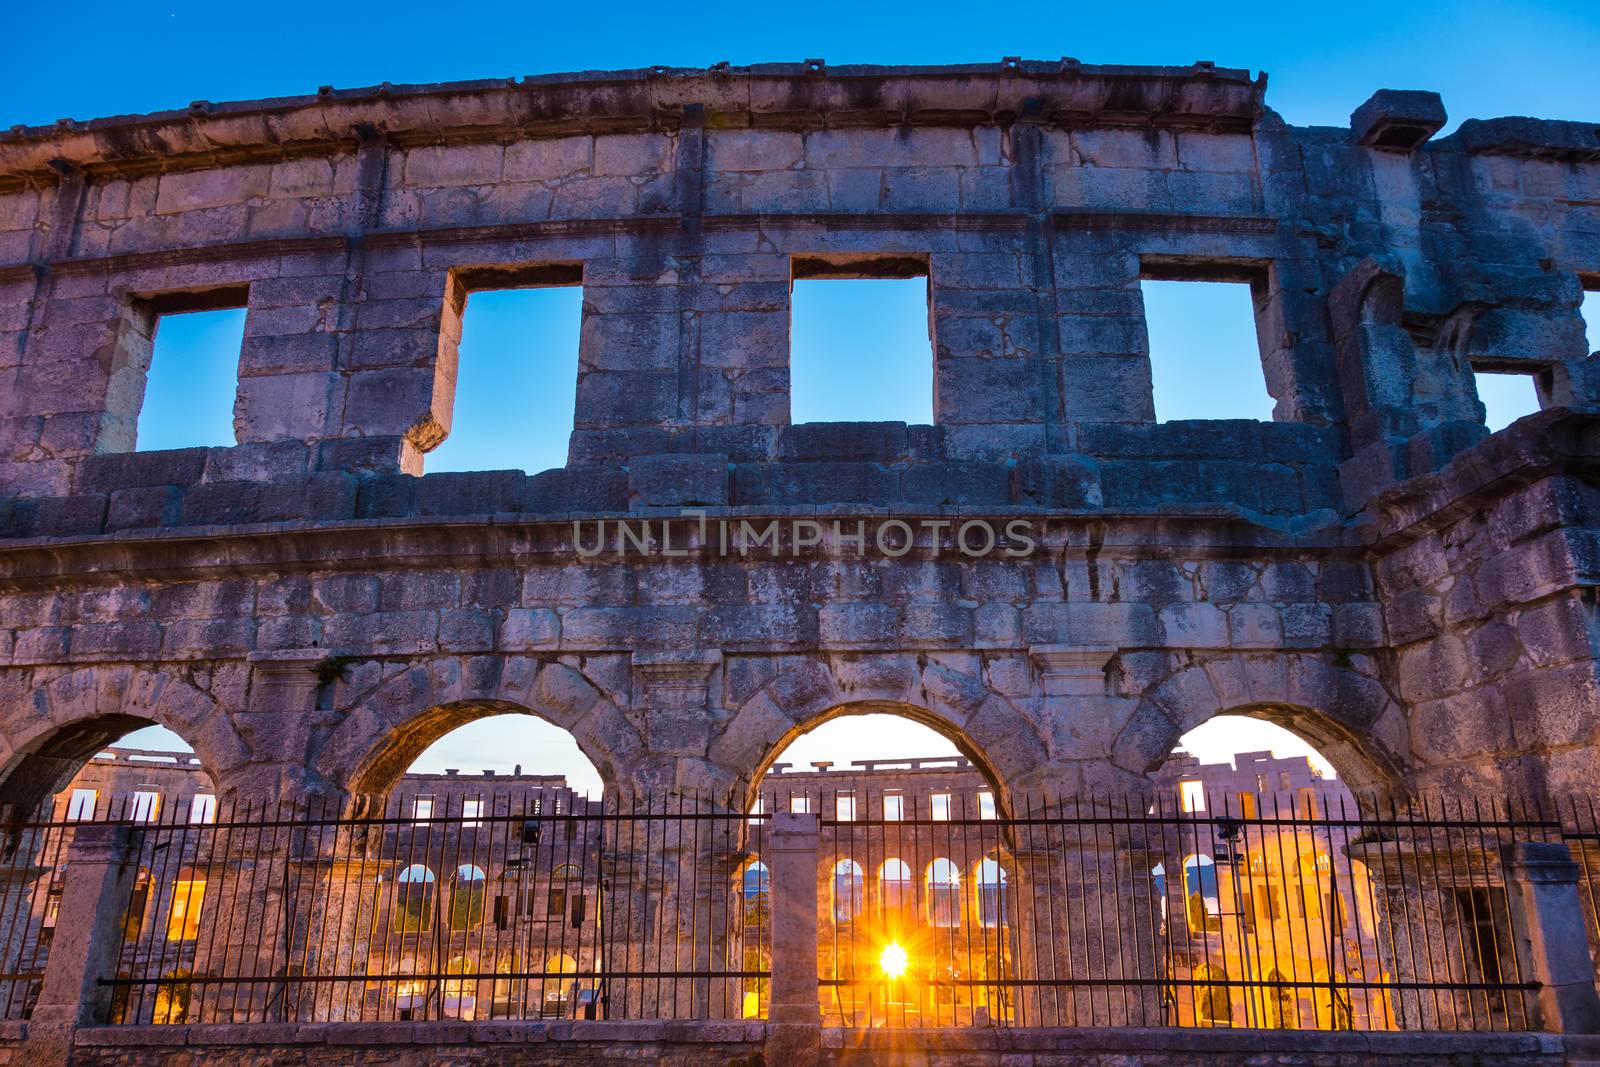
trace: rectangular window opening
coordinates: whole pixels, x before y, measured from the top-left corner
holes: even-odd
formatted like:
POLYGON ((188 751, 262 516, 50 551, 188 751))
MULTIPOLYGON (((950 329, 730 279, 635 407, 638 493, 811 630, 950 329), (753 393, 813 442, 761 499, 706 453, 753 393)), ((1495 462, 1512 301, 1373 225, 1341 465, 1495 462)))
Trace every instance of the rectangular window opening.
POLYGON ((1474 381, 1478 396, 1485 409, 1485 424, 1491 432, 1497 432, 1523 417, 1540 411, 1540 404, 1536 372, 1483 368, 1474 366, 1474 381))
POLYGON ((574 424, 583 297, 581 264, 557 264, 503 269, 481 268, 457 271, 452 280, 453 315, 446 314, 446 341, 457 340, 454 399, 449 434, 424 460, 428 473, 519 469, 531 474, 565 465, 574 424))
POLYGON ((820 257, 796 256, 792 266, 790 341, 791 422, 895 421, 921 425, 933 423, 934 366, 927 259, 919 256, 820 257))
POLYGON ((136 790, 132 797, 132 804, 129 818, 135 823, 151 823, 157 820, 160 807, 160 793, 152 790, 136 790))
POLYGON ((94 819, 96 813, 98 798, 98 791, 94 789, 82 788, 74 788, 71 793, 65 818, 69 821, 89 821, 94 819))
POLYGON ((904 821, 904 795, 896 793, 883 796, 883 817, 885 821, 893 822, 904 821))
POLYGON ((946 792, 931 794, 930 799, 930 818, 935 821, 950 821, 952 817, 951 803, 952 799, 951 794, 946 792))
POLYGON ((847 822, 855 820, 856 802, 854 795, 850 793, 838 793, 836 797, 836 821, 847 822))
POLYGON ((237 443, 234 425, 234 409, 238 390, 240 355, 244 339, 247 291, 239 287, 200 292, 164 294, 140 300, 138 308, 146 317, 150 358, 135 426, 134 450, 149 451, 196 447, 229 447, 237 443))
POLYGON ((1206 799, 1204 782, 1197 780, 1180 781, 1180 810, 1187 813, 1206 811, 1206 799))
POLYGON ((197 878, 181 878, 175 882, 169 909, 167 936, 169 942, 194 940, 198 937, 201 912, 206 889, 206 880, 197 878))
POLYGON ((195 794, 191 801, 189 822, 195 824, 203 824, 215 822, 216 804, 216 797, 212 794, 195 794))
POLYGON ((1273 420, 1274 399, 1267 390, 1257 333, 1251 278, 1254 267, 1230 266, 1212 271, 1190 263, 1177 267, 1146 263, 1141 284, 1149 348, 1155 415, 1157 421, 1242 419, 1260 421, 1273 420))

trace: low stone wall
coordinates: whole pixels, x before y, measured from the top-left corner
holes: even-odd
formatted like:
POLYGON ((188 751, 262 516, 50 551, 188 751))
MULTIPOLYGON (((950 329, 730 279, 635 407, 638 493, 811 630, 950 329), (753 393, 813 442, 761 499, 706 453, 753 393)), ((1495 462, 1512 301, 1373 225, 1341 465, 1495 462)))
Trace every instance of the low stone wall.
POLYGON ((490 1064, 531 1067, 625 1061, 658 1064, 668 1067, 760 1067, 766 1026, 735 1022, 442 1022, 423 1023, 235 1025, 120 1027, 78 1031, 71 1061, 73 1067, 184 1067, 203 1064, 228 1064, 237 1067, 344 1067, 490 1064))
MULTIPOLYGON (((369 1065, 430 1065, 503 1064, 523 1067, 632 1061, 680 1067, 791 1067, 765 1055, 766 1025, 735 1022, 556 1022, 547 1023, 475 1022, 94 1028, 77 1031, 72 1067, 149 1067, 224 1063, 246 1067, 365 1067, 369 1065)), ((818 1067, 994 1067, 1060 1067, 1093 1064, 1150 1067, 1206 1067, 1219 1062, 1244 1065, 1351 1064, 1555 1064, 1589 1062, 1595 1051, 1586 1038, 1524 1033, 1333 1033, 1312 1031, 1066 1028, 1014 1030, 823 1030, 818 1067)), ((25 1026, 14 1024, 0 1035, 0 1064, 26 1063, 25 1026)))

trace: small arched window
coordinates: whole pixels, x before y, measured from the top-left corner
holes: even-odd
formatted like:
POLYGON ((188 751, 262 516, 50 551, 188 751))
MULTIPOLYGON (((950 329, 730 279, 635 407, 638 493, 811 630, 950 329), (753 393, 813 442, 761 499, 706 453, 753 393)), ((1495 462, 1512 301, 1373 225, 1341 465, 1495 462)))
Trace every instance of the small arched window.
POLYGON ((519 990, 523 983, 521 979, 513 980, 510 975, 519 970, 519 959, 516 953, 508 952, 500 955, 495 965, 496 976, 493 981, 492 992, 493 1014, 499 1016, 510 1014, 519 990))
POLYGON ((878 872, 880 905, 886 917, 892 920, 904 920, 913 903, 912 871, 910 867, 900 858, 889 858, 881 864, 878 872))
POLYGON ((1202 964, 1194 969, 1196 1018, 1202 1025, 1223 1026, 1232 1026, 1232 1005, 1230 988, 1226 983, 1229 979, 1227 972, 1219 966, 1202 964))
POLYGON ((424 1010, 432 990, 432 982, 424 978, 417 977, 419 970, 416 960, 410 956, 403 956, 396 969, 398 980, 395 984, 395 1004, 397 1013, 401 1020, 410 1020, 416 1012, 424 1010))
POLYGON ((576 983, 571 977, 578 972, 577 962, 571 955, 561 953, 548 959, 544 968, 543 999, 545 1016, 559 1016, 564 1014, 566 1006, 572 995, 576 983))
POLYGON ((854 921, 861 911, 864 888, 864 877, 861 867, 853 859, 845 858, 835 863, 832 886, 834 922, 847 923, 854 921))
POLYGON ((483 921, 486 899, 486 872, 472 863, 459 866, 453 878, 449 917, 449 928, 454 931, 467 931, 475 928, 483 921))
POLYGON ((926 876, 928 895, 928 922, 936 928, 955 928, 960 926, 962 908, 960 871, 954 862, 947 858, 940 857, 930 862, 926 876))
POLYGON ((977 866, 976 878, 980 926, 991 928, 1008 925, 1007 891, 1008 881, 1007 872, 995 858, 986 858, 977 866))
POLYGON ((447 963, 444 972, 447 976, 442 985, 442 996, 441 1011, 445 1018, 469 1020, 475 1018, 477 998, 477 980, 463 977, 477 972, 477 962, 472 956, 463 954, 454 956, 447 963))
POLYGON ((169 908, 167 924, 167 941, 172 942, 194 940, 198 938, 203 904, 205 898, 207 883, 204 871, 183 867, 174 883, 169 908))
POLYGON ((396 879, 392 925, 396 933, 412 933, 424 930, 432 924, 436 879, 434 872, 423 864, 413 864, 400 871, 396 879))
POLYGON ((146 868, 140 867, 137 872, 129 899, 128 907, 124 917, 123 930, 125 941, 132 942, 137 941, 143 929, 149 902, 151 882, 151 872, 146 868))
POLYGON ((765 923, 769 914, 770 896, 770 874, 765 864, 758 860, 754 860, 745 868, 741 880, 741 898, 745 926, 759 926, 765 923))
MULTIPOLYGON (((576 897, 581 899, 580 871, 574 864, 562 864, 553 869, 547 901, 547 916, 552 919, 560 919, 567 915, 570 902, 576 897)), ((579 917, 575 914, 574 918, 576 922, 579 917)))
POLYGON ((1184 880, 1186 912, 1191 933, 1221 930, 1220 900, 1215 862, 1208 854, 1190 855, 1184 862, 1184 880))

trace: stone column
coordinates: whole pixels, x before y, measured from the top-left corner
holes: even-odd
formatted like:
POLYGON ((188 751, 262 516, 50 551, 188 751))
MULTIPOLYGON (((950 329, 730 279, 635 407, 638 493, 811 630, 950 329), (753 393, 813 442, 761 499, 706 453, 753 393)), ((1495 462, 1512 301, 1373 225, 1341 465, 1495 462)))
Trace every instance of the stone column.
POLYGON ((325 707, 326 686, 318 673, 330 657, 327 649, 309 648, 250 654, 252 675, 249 708, 234 717, 253 754, 255 762, 229 778, 219 820, 248 824, 216 831, 216 885, 208 886, 198 943, 206 951, 195 967, 244 976, 254 980, 236 987, 220 985, 204 990, 202 1019, 240 1022, 294 1020, 306 991, 297 983, 259 980, 286 977, 304 963, 317 904, 330 885, 317 831, 295 824, 300 817, 333 813, 333 805, 322 807, 307 780, 310 747, 315 733, 337 720, 337 713, 325 707))
POLYGON ((1033 778, 1046 806, 1035 813, 1056 821, 1023 830, 1022 852, 1035 853, 1024 872, 1031 896, 1023 904, 1040 910, 1040 914, 1023 918, 1025 951, 1034 958, 1024 978, 1111 979, 1125 985, 1070 985, 1042 988, 1028 1000, 1044 1023, 1063 1026, 1160 1025, 1164 1019, 1159 986, 1150 981, 1162 977, 1159 906, 1149 871, 1162 858, 1160 829, 1126 822, 1149 808, 1148 780, 1118 766, 1109 757, 1119 725, 1127 721, 1136 700, 1109 692, 1106 670, 1116 650, 1108 645, 1052 644, 1029 647, 1042 691, 1041 719, 1076 723, 1073 757, 1042 766, 1033 778))
POLYGON ((767 1062, 799 1066, 816 1063, 820 1057, 820 1015, 817 912, 818 904, 817 855, 819 844, 818 817, 814 814, 779 813, 774 813, 765 850, 770 879, 771 935, 771 989, 767 1062))
POLYGON ((720 650, 635 651, 632 655, 632 704, 643 720, 644 739, 655 766, 635 765, 632 793, 646 813, 656 814, 618 840, 610 858, 637 873, 625 882, 634 896, 632 910, 637 928, 626 933, 637 940, 623 949, 625 960, 638 951, 635 965, 649 970, 702 972, 705 976, 650 983, 633 1002, 643 1014, 675 1019, 711 1017, 732 1008, 728 984, 708 974, 725 967, 736 947, 726 924, 730 823, 681 818, 717 813, 722 789, 704 760, 715 715, 710 709, 710 685, 721 664, 720 650))
POLYGON ((1595 990, 1595 968, 1590 956, 1582 908, 1577 889, 1579 870, 1564 843, 1520 842, 1502 846, 1501 856, 1514 937, 1524 979, 1539 982, 1540 988, 1528 995, 1530 1022, 1543 1030, 1564 1033, 1600 1033, 1600 999, 1595 990))
POLYGON ((21 1061, 30 1067, 68 1063, 74 1028, 108 1022, 113 987, 101 985, 99 979, 113 977, 123 940, 123 919, 137 865, 129 845, 129 827, 120 824, 84 823, 77 827, 69 849, 59 915, 39 998, 30 1017, 29 1038, 21 1061))
MULTIPOLYGON (((296 936, 304 939, 301 953, 288 962, 308 977, 364 973, 369 967, 378 920, 383 913, 379 878, 388 865, 382 860, 383 827, 342 826, 321 849, 305 847, 291 860, 291 880, 303 888, 294 921, 296 936)), ((285 985, 283 1017, 296 1021, 345 1021, 362 1019, 366 1002, 366 989, 363 983, 315 982, 285 985)), ((385 973, 394 972, 396 960, 381 960, 385 973)))

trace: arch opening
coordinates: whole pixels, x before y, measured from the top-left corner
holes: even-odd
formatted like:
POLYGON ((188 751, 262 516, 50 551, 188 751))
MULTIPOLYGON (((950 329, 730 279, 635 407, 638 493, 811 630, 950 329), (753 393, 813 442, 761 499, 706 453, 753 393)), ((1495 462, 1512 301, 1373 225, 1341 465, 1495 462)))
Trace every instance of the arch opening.
POLYGON ((351 775, 349 790, 358 797, 377 798, 396 792, 422 794, 442 779, 451 779, 450 793, 476 788, 486 793, 505 790, 536 779, 541 785, 559 784, 577 796, 599 799, 612 781, 602 770, 607 761, 597 760, 575 734, 532 709, 507 702, 463 701, 434 706, 388 734, 351 775))
POLYGON ((811 811, 826 819, 839 818, 849 821, 884 818, 887 811, 893 819, 927 817, 938 793, 926 794, 891 783, 896 778, 933 776, 948 780, 949 813, 968 812, 976 818, 980 807, 991 814, 1004 808, 1005 786, 982 750, 958 729, 927 709, 914 705, 871 702, 837 704, 789 731, 770 748, 749 780, 744 807, 750 811, 811 811), (807 799, 803 808, 794 807, 802 795, 807 799))
POLYGON ((15 819, 47 809, 50 817, 75 821, 125 817, 137 822, 205 822, 214 820, 217 789, 214 778, 185 737, 152 719, 129 714, 112 713, 70 723, 47 733, 20 751, 0 785, 0 794, 15 819))
POLYGON ((1406 796, 1403 775, 1392 756, 1368 738, 1359 737, 1335 718, 1308 708, 1277 704, 1240 706, 1208 715, 1199 715, 1185 722, 1186 729, 1151 769, 1153 779, 1161 787, 1188 756, 1202 764, 1216 764, 1265 754, 1277 759, 1306 760, 1313 775, 1325 785, 1337 782, 1348 803, 1367 809, 1406 796))
POLYGON ((1266 720, 1230 714, 1212 717, 1183 735, 1172 754, 1153 774, 1156 790, 1151 807, 1155 832, 1147 843, 1163 857, 1150 871, 1152 894, 1159 902, 1165 935, 1171 943, 1206 945, 1206 962, 1171 960, 1171 1009, 1180 1025, 1291 1028, 1388 1027, 1387 994, 1376 986, 1385 977, 1381 894, 1361 858, 1361 843, 1373 829, 1371 800, 1360 804, 1334 762, 1303 733, 1266 720), (1299 984, 1345 974, 1352 988, 1313 995, 1299 984))

